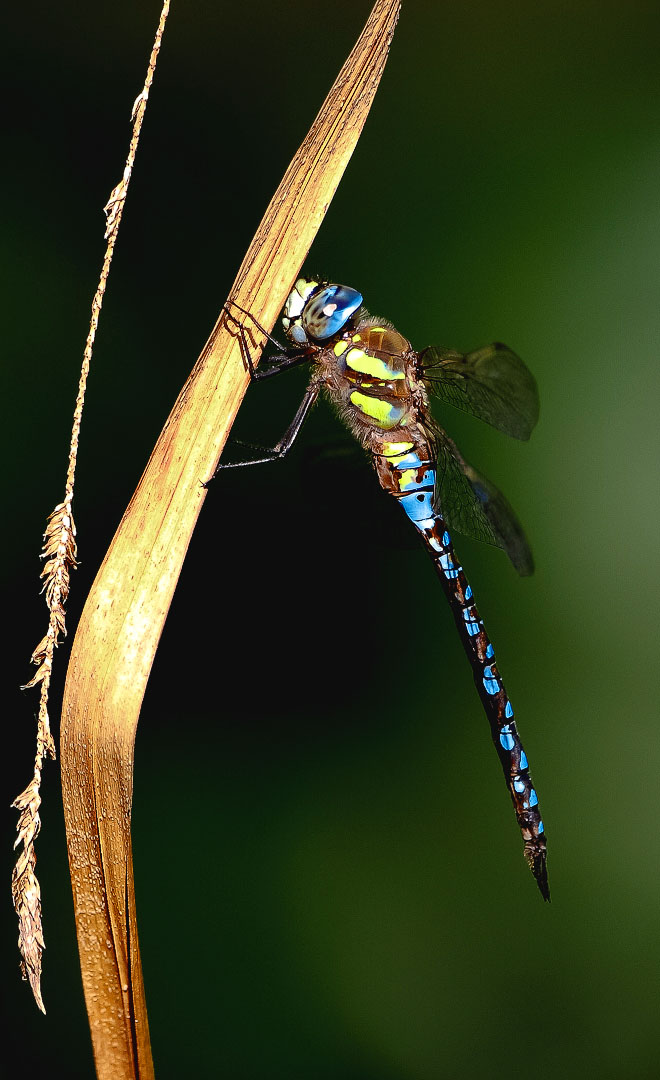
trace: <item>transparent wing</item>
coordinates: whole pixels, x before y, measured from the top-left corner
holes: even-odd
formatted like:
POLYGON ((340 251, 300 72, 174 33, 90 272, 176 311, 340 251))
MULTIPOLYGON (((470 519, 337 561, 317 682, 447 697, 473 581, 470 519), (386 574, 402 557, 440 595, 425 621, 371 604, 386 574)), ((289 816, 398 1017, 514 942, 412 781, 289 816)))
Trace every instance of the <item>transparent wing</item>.
POLYGON ((434 498, 434 507, 447 523, 448 527, 480 541, 502 548, 507 554, 518 573, 523 576, 530 575, 534 569, 533 557, 522 527, 510 504, 498 489, 483 477, 464 460, 452 440, 436 426, 430 436, 437 458, 436 488, 434 498))
POLYGON ((501 343, 494 343, 465 355, 449 348, 430 346, 420 353, 421 373, 431 393, 442 400, 488 423, 510 436, 523 440, 528 439, 539 417, 539 402, 537 386, 534 377, 521 359, 511 350, 501 343))

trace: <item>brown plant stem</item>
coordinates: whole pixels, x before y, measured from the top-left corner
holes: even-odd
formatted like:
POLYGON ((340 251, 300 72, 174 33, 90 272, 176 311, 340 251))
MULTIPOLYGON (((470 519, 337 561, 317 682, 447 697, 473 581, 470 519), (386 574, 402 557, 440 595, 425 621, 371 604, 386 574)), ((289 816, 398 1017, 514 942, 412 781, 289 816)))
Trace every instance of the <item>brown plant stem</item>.
POLYGON ((35 843, 41 827, 39 813, 42 764, 45 756, 56 757, 55 744, 50 730, 48 703, 54 652, 61 637, 66 635, 65 606, 69 590, 69 571, 76 567, 76 534, 72 506, 81 420, 94 342, 121 218, 134 163, 144 115, 171 0, 164 1, 143 88, 133 105, 132 115, 133 131, 122 178, 115 187, 105 208, 107 244, 99 280, 92 304, 91 319, 85 346, 73 421, 64 499, 50 514, 44 538, 42 557, 46 559, 42 573, 49 615, 48 629, 30 659, 39 668, 23 689, 40 684, 36 755, 32 780, 12 805, 20 811, 15 847, 22 845, 12 876, 12 896, 19 923, 19 946, 23 978, 28 979, 37 1005, 45 1013, 41 989, 42 954, 45 947, 42 928, 40 887, 35 873, 36 859, 35 843))
MULTIPOLYGON (((130 834, 134 741, 140 707, 164 622, 205 493, 199 479, 211 476, 249 381, 237 339, 221 316, 171 412, 92 587, 74 641, 65 690, 61 743, 63 795, 80 957, 98 1077, 105 1080, 153 1076, 136 927, 130 834)), ((359 137, 382 73, 399 11, 399 0, 377 0, 362 33, 266 211, 235 280, 230 296, 270 330, 308 251, 359 137)), ((200 918, 210 918, 203 900, 205 886, 202 869, 195 883, 201 898, 200 918)), ((231 583, 218 580, 218 604, 224 604, 231 583)), ((192 971, 199 962, 191 929, 192 971)))

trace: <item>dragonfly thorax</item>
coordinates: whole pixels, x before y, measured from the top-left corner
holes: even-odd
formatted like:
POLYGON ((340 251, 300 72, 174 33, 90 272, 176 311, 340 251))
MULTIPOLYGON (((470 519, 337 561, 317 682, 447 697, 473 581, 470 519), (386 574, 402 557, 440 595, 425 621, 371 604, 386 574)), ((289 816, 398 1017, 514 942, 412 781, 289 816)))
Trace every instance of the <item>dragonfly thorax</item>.
POLYGON ((296 283, 286 302, 282 321, 285 332, 290 341, 297 345, 327 343, 345 327, 351 317, 362 305, 363 297, 358 291, 350 287, 326 282, 321 282, 300 278, 296 283))

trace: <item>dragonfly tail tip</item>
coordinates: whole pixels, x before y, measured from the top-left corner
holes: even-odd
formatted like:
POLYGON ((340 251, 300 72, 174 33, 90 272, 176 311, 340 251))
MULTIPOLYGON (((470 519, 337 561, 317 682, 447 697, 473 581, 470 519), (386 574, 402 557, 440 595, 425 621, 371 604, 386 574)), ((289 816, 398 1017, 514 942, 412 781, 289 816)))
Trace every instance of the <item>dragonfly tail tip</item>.
POLYGON ((547 871, 547 853, 544 842, 539 843, 538 838, 537 841, 528 841, 525 845, 525 857, 528 864, 544 900, 550 902, 550 892, 547 871))
POLYGON ((548 879, 545 853, 535 858, 532 868, 532 872, 545 902, 551 901, 548 879))

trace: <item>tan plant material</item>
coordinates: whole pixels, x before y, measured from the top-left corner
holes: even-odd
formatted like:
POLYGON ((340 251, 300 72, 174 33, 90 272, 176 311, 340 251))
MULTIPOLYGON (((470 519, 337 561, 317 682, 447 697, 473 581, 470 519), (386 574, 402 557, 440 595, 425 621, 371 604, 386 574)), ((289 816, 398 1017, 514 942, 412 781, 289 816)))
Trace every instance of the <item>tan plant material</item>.
POLYGON ((19 946, 23 979, 29 980, 37 1006, 45 1013, 40 984, 44 940, 42 927, 40 888, 35 873, 36 857, 35 842, 40 830, 39 806, 42 763, 47 753, 54 760, 56 753, 48 717, 48 700, 54 651, 61 637, 66 635, 65 606, 69 590, 69 570, 76 567, 76 532, 72 510, 72 505, 80 428, 87 380, 98 322, 149 93, 169 9, 169 0, 165 0, 151 54, 144 86, 133 106, 131 119, 133 124, 132 136, 122 178, 113 190, 105 208, 107 244, 99 281, 93 300, 90 324, 85 346, 73 421, 64 499, 50 514, 44 538, 42 558, 46 559, 41 575, 49 614, 48 630, 32 654, 31 661, 39 668, 23 690, 40 684, 40 702, 38 715, 37 742, 33 777, 24 791, 12 803, 20 812, 15 845, 23 844, 12 874, 12 896, 19 923, 19 946))
MULTIPOLYGON (((138 944, 130 835, 134 744, 139 712, 160 635, 197 518, 207 493, 200 480, 211 476, 249 381, 234 326, 225 320, 223 311, 173 408, 90 591, 73 644, 64 697, 61 740, 63 797, 81 967, 98 1077, 103 1080, 153 1077, 145 998, 138 944)), ((235 279, 230 298, 252 313, 263 327, 270 330, 301 267, 359 137, 381 77, 399 10, 399 0, 377 0, 361 35, 271 201, 235 279)), ((190 928, 190 977, 206 975, 202 941, 213 931, 203 867, 196 869, 195 886, 200 898, 199 926, 190 928)), ((220 609, 231 603, 233 582, 219 572, 215 578, 220 609)), ((231 662, 216 674, 221 681, 232 679, 231 662)))

